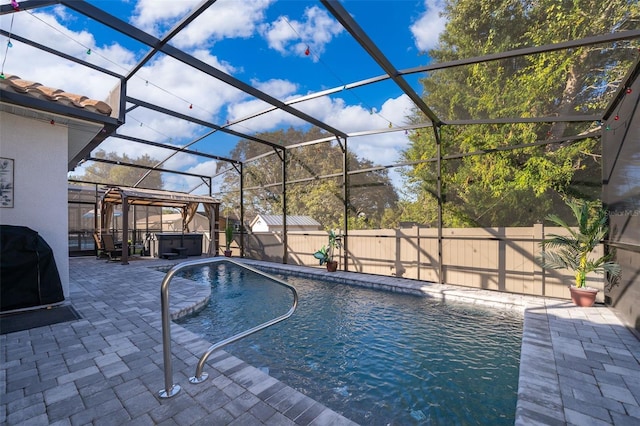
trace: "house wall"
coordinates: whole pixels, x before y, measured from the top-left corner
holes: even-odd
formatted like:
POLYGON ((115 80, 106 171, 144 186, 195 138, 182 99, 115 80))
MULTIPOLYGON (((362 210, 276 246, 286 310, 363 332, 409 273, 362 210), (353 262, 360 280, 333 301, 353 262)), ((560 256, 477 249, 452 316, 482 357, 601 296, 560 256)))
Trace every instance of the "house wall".
POLYGON ((0 111, 0 156, 14 159, 14 208, 0 208, 0 224, 25 226, 37 231, 53 250, 65 297, 69 295, 68 226, 67 193, 68 129, 64 126, 26 118, 0 111))

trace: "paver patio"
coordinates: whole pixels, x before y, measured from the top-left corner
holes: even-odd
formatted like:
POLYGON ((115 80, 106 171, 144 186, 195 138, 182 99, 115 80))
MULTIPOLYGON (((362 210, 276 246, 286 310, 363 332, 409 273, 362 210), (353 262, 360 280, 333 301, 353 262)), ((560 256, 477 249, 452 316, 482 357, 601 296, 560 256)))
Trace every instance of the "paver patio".
MULTIPOLYGON (((195 385, 188 382, 199 356, 211 345, 178 325, 172 324, 172 346, 174 381, 183 388, 174 398, 161 399, 156 395, 164 386, 160 308, 160 283, 165 274, 151 267, 176 263, 163 260, 134 260, 128 265, 91 258, 70 258, 70 294, 68 300, 84 318, 78 320, 0 336, 1 353, 0 386, 1 391, 0 422, 10 425, 150 424, 175 425, 348 425, 354 423, 255 368, 223 351, 216 352, 207 363, 208 380, 203 384, 195 385)), ((516 424, 605 424, 640 425, 640 342, 607 307, 575 308, 570 302, 513 295, 385 277, 338 272, 330 276, 337 280, 356 277, 364 285, 413 292, 424 292, 435 297, 525 310, 516 424)), ((208 299, 208 290, 194 287, 187 282, 175 277, 170 290, 172 316, 181 315, 202 305, 208 299)), ((302 271, 299 267, 247 261, 262 267, 302 271)), ((302 267, 303 273, 327 275, 323 270, 302 267)))

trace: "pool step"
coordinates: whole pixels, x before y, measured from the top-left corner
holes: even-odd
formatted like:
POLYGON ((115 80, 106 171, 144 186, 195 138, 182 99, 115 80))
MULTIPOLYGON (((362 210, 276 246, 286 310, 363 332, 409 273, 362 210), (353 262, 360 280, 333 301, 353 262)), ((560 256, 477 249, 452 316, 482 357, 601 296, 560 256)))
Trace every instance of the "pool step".
POLYGON ((170 259, 184 259, 188 257, 187 254, 188 249, 184 247, 173 247, 171 252, 165 252, 161 253, 159 257, 161 258, 170 259))

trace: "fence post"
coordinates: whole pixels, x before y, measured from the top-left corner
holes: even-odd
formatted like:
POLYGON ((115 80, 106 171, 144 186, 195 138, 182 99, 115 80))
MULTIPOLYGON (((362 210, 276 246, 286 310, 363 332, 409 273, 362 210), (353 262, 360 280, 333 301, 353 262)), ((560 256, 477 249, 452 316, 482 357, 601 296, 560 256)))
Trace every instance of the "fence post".
POLYGON ((544 269, 540 266, 536 260, 537 256, 542 249, 540 246, 540 242, 544 239, 544 223, 537 223, 533 225, 533 248, 532 252, 533 260, 532 258, 533 270, 533 285, 532 294, 537 295, 546 296, 545 279, 546 277, 544 269))
POLYGON ((417 253, 416 257, 417 275, 417 280, 421 280, 421 247, 420 230, 420 226, 416 224, 414 226, 416 229, 416 239, 417 253))

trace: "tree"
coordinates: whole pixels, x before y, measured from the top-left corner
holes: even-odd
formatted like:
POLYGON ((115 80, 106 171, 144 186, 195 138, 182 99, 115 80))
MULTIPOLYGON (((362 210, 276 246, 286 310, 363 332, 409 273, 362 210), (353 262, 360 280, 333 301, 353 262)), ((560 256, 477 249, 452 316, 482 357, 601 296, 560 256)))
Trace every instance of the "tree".
MULTIPOLYGON (((232 158, 245 161, 243 169, 244 177, 244 200, 246 214, 249 218, 259 213, 281 214, 283 202, 282 191, 282 159, 286 157, 287 215, 307 215, 316 219, 327 229, 344 228, 343 161, 343 154, 338 142, 330 141, 291 148, 293 144, 326 138, 326 134, 314 127, 305 132, 290 128, 285 130, 260 134, 256 137, 279 143, 284 147, 290 147, 286 152, 251 141, 241 140, 232 152, 232 158)), ((379 227, 386 208, 395 207, 398 197, 391 183, 387 169, 350 175, 348 209, 350 226, 367 227, 379 227)), ((239 188, 239 174, 234 171, 225 176, 225 186, 238 189, 222 197, 224 202, 232 204, 237 200, 239 188)), ((349 152, 347 158, 349 170, 354 171, 372 168, 372 163, 349 152)))
MULTIPOLYGON (((441 132, 441 149, 444 156, 462 154, 467 156, 442 162, 445 224, 452 226, 487 226, 528 225, 543 218, 566 193, 585 199, 597 198, 601 172, 599 142, 594 139, 561 142, 563 137, 579 135, 597 127, 598 123, 544 123, 492 124, 442 127, 441 132), (559 141, 546 145, 536 144, 545 141, 559 141)), ((617 86, 637 52, 631 43, 622 42, 607 46, 600 45, 481 63, 432 72, 422 80, 425 102, 444 120, 522 117, 538 117, 577 114, 592 114, 603 109, 609 99, 602 94, 617 86)), ((437 47, 428 53, 437 63, 530 46, 549 44, 606 33, 637 24, 638 3, 616 0, 604 4, 594 0, 559 2, 554 0, 526 1, 450 0, 444 10, 448 23, 437 47)), ((419 163, 407 173, 408 183, 419 193, 417 199, 437 205, 435 196, 436 171, 434 162, 419 163)), ((435 139, 432 132, 422 130, 411 135, 411 144, 403 155, 408 162, 436 157, 435 139)), ((416 113, 412 121, 421 122, 425 119, 416 113)))
MULTIPOLYGON (((145 154, 135 159, 130 157, 126 154, 120 154, 113 152, 108 153, 103 150, 96 151, 95 157, 101 159, 108 160, 110 163, 95 162, 87 167, 82 175, 72 176, 72 179, 107 184, 125 186, 134 186, 146 173, 146 169, 112 164, 110 162, 117 162, 137 164, 147 167, 153 167, 158 161, 145 154)), ((162 189, 163 185, 160 172, 151 172, 138 186, 150 189, 162 189)))

